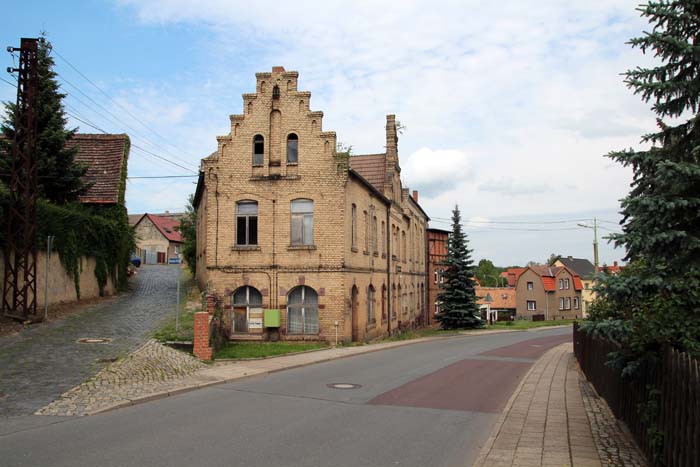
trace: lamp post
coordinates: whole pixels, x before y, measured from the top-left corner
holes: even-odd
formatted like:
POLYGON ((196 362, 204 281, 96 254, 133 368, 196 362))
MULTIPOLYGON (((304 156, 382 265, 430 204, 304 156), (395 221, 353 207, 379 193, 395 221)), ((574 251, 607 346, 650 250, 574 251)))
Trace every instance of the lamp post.
POLYGON ((586 228, 593 229, 594 233, 594 240, 593 244, 594 256, 594 261, 595 271, 597 274, 599 265, 598 248, 598 242, 597 229, 598 227, 597 222, 597 218, 594 217, 592 226, 586 224, 578 223, 577 225, 581 227, 586 228))

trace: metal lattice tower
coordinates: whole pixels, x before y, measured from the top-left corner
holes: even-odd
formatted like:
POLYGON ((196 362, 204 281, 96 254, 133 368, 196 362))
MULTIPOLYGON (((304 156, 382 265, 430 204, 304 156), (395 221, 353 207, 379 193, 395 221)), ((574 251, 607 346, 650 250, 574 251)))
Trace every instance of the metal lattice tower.
POLYGON ((5 270, 3 286, 2 309, 5 314, 14 318, 25 320, 37 318, 36 287, 36 263, 37 255, 36 232, 37 168, 36 156, 37 122, 35 110, 38 91, 38 39, 30 38, 21 38, 21 48, 8 47, 8 52, 19 52, 19 67, 7 69, 18 74, 17 101, 11 159, 10 201, 7 222, 6 241, 4 250, 5 270))

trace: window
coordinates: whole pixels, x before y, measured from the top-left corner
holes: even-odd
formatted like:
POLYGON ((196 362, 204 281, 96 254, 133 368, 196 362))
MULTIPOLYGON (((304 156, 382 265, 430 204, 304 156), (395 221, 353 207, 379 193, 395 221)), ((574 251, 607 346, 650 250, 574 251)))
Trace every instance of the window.
POLYGON ((253 140, 253 165, 260 166, 264 164, 264 139, 262 135, 256 135, 253 140))
POLYGON ((440 280, 439 279, 440 284, 444 284, 445 272, 444 270, 440 270, 439 272, 440 280))
POLYGON ((564 280, 564 288, 566 289, 570 289, 570 281, 568 278, 564 280))
POLYGON ((357 209, 355 204, 352 204, 351 211, 351 247, 356 250, 357 248, 357 218, 356 220, 357 209))
POLYGON ((527 300, 527 310, 531 311, 535 311, 536 309, 536 301, 527 300))
POLYGON ((250 286, 244 286, 237 289, 232 296, 233 319, 232 320, 233 332, 248 332, 248 321, 250 317, 250 313, 251 309, 262 309, 262 295, 258 290, 250 286))
POLYGON ((318 309, 318 295, 313 289, 307 286, 299 286, 289 291, 287 302, 287 330, 288 334, 318 334, 319 330, 318 309))
POLYGON ((376 322, 374 310, 374 296, 375 292, 374 288, 371 284, 368 288, 367 297, 367 324, 372 324, 376 322))
POLYGON ((574 297, 573 302, 574 309, 579 309, 579 299, 578 297, 574 297))
POLYGON ((375 215, 372 219, 371 232, 371 240, 372 252, 376 254, 378 253, 377 229, 377 219, 375 215))
POLYGON ((436 268, 436 270, 434 270, 434 284, 438 284, 438 280, 439 272, 436 268))
POLYGON ((364 251, 366 254, 369 250, 369 226, 368 215, 367 211, 363 211, 364 223, 364 251))
POLYGON ((313 200, 301 199, 291 201, 291 245, 313 245, 313 200))
POLYGON ((290 133, 287 138, 287 164, 298 164, 298 137, 295 133, 290 133))
POLYGON ((276 100, 280 98, 280 90, 278 85, 275 85, 273 88, 273 92, 272 97, 275 101, 276 100))
POLYGON ((561 291, 564 287, 564 283, 563 279, 559 279, 559 288, 561 291))
POLYGON ((532 282, 527 282, 527 290, 531 290, 530 291, 534 289, 534 283, 532 282))
POLYGON ((237 215, 236 244, 241 246, 250 245, 257 245, 258 240, 257 236, 258 226, 258 203, 254 201, 239 201, 237 204, 237 215))
POLYGON ((566 310, 570 310, 571 308, 571 299, 570 297, 566 297, 565 300, 565 308, 566 310))
POLYGON ((434 314, 436 315, 440 313, 441 306, 441 302, 437 301, 435 301, 434 304, 435 310, 434 314))
POLYGON ((564 308, 564 298, 560 298, 559 301, 559 310, 563 310, 564 308))
POLYGON ((387 290, 386 285, 382 285, 381 294, 381 302, 382 322, 386 322, 387 318, 386 301, 386 294, 387 290))
POLYGON ((386 238, 385 223, 386 222, 382 221, 381 226, 381 234, 382 252, 382 256, 386 256, 386 238))

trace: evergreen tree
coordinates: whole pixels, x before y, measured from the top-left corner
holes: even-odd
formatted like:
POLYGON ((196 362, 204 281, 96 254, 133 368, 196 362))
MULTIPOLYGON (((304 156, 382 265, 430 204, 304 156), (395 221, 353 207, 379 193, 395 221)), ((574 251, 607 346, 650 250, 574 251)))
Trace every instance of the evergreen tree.
POLYGON ((194 276, 196 273, 196 213, 193 206, 194 195, 190 195, 187 203, 185 215, 181 220, 179 229, 184 241, 182 252, 185 260, 189 269, 194 276))
POLYGON ((652 31, 630 41, 631 46, 654 54, 660 65, 650 68, 636 68, 625 73, 627 85, 646 102, 653 102, 652 109, 657 115, 658 132, 644 136, 641 141, 652 144, 648 150, 636 151, 631 149, 608 154, 612 159, 633 170, 632 190, 621 202, 623 218, 621 234, 611 236, 616 245, 625 247, 630 264, 623 274, 604 276, 600 290, 604 301, 603 308, 616 310, 617 316, 630 332, 629 340, 635 355, 656 351, 661 344, 667 343, 696 354, 700 353, 700 112, 700 0, 676 0, 672 1, 651 1, 638 9, 652 24, 652 31))
MULTIPOLYGON (((60 87, 56 79, 57 75, 53 70, 54 61, 51 55, 51 44, 42 37, 39 42, 38 55, 38 91, 35 109, 37 121, 37 131, 36 152, 39 196, 58 204, 74 201, 87 190, 88 186, 83 179, 87 168, 75 162, 78 147, 66 148, 66 142, 72 138, 76 131, 66 129, 67 122, 62 102, 66 95, 60 92, 60 87)), ((0 150, 0 176, 5 184, 9 186, 9 172, 11 152, 10 144, 14 136, 14 125, 17 108, 15 103, 7 102, 5 106, 6 119, 0 124, 0 128, 6 139, 0 150)))
POLYGON ((443 329, 473 328, 482 326, 479 307, 476 303, 477 298, 475 294, 474 267, 468 247, 468 240, 462 229, 460 211, 456 205, 452 215, 453 229, 448 241, 447 259, 442 263, 447 266, 444 275, 444 291, 437 296, 440 303, 441 312, 437 317, 443 329))

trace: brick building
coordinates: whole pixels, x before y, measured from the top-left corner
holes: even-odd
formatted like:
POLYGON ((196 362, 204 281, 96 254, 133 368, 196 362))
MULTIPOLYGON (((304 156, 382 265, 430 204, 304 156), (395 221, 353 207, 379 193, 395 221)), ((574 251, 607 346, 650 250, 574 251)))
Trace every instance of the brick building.
POLYGON ((203 160, 194 204, 197 211, 197 278, 199 285, 217 295, 224 307, 224 317, 234 339, 264 338, 263 309, 281 309, 280 335, 284 339, 334 340, 336 330, 342 340, 367 340, 420 321, 424 311, 426 272, 425 233, 428 217, 401 182, 395 116, 387 115, 385 153, 350 157, 336 152, 336 133, 322 129, 323 112, 310 110, 310 93, 297 90, 298 73, 274 67, 271 73, 257 73, 256 93, 243 95, 244 114, 230 116, 230 134, 218 137, 218 150, 203 160))
POLYGON ((443 278, 443 273, 446 267, 442 264, 447 256, 447 245, 450 231, 434 228, 427 228, 428 257, 428 277, 429 281, 428 294, 428 305, 429 311, 426 323, 430 325, 437 323, 435 316, 440 310, 439 304, 437 296, 442 290, 443 278))
POLYGON ((167 264, 170 258, 179 258, 183 243, 183 239, 179 231, 180 221, 172 217, 145 213, 141 217, 134 226, 134 230, 136 238, 136 248, 135 255, 139 256, 144 264, 167 264))
POLYGON ((530 266, 517 277, 516 292, 517 316, 535 320, 574 319, 582 316, 582 293, 583 287, 581 278, 567 267, 545 266, 530 266))

